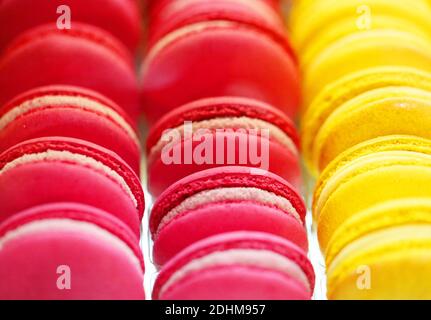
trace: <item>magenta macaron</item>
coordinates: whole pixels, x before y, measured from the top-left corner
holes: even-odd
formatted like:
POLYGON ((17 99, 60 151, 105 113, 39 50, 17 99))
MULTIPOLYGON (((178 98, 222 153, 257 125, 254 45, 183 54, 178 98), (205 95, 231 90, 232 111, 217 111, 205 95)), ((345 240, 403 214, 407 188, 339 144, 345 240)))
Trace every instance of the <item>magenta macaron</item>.
POLYGON ((308 245, 306 231, 304 225, 306 210, 303 200, 291 185, 279 177, 266 171, 244 167, 221 167, 196 173, 181 180, 170 187, 158 198, 152 209, 150 219, 150 229, 154 243, 153 256, 155 264, 159 266, 164 264, 176 254, 188 246, 204 238, 218 234, 233 231, 260 231, 277 235, 292 241, 306 252, 308 245))
POLYGON ((15 215, 0 225, 0 299, 43 299, 145 299, 143 284, 144 264, 137 238, 124 223, 100 209, 75 203, 55 203, 31 208, 15 215))
POLYGON ((224 234, 203 240, 187 248, 170 261, 162 270, 154 286, 153 299, 170 300, 307 300, 311 298, 314 288, 314 272, 311 264, 303 251, 289 241, 269 234, 250 232, 238 232, 224 234))
POLYGON ((93 91, 78 87, 64 86, 50 86, 33 89, 20 95, 0 108, 0 153, 13 146, 26 140, 43 137, 60 136, 81 139, 97 144, 116 153, 138 173, 140 168, 140 142, 134 122, 118 105, 109 99, 93 91))
POLYGON ((178 108, 166 115, 153 127, 148 136, 147 143, 148 173, 148 186, 150 193, 157 197, 169 186, 181 179, 195 172, 216 167, 231 165, 239 165, 260 168, 277 174, 292 184, 295 188, 300 189, 302 185, 301 168, 299 157, 299 139, 295 126, 291 120, 279 110, 262 102, 245 98, 222 97, 199 100, 178 108))
POLYGON ((50 137, 25 141, 7 150, 0 155, 0 223, 15 214, 31 207, 54 202, 75 202, 90 205, 108 212, 122 221, 139 237, 140 233, 140 222, 142 218, 144 209, 144 196, 139 178, 131 168, 119 157, 114 153, 97 145, 82 140, 60 137, 50 137))
POLYGON ((0 59, 0 106, 19 94, 37 87, 51 85, 72 85, 94 90, 116 102, 135 122, 140 112, 139 99, 137 81, 131 55, 119 41, 103 30, 97 27, 76 22, 70 30, 58 30, 55 24, 44 25, 27 30, 13 41, 4 52, 0 59))

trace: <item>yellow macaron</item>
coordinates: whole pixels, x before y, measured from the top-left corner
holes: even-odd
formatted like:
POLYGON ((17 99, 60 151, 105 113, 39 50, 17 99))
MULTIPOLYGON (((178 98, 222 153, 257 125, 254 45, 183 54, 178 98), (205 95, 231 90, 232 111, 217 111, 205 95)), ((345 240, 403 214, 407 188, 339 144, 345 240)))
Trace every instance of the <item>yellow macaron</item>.
POLYGON ((402 66, 413 67, 431 72, 431 42, 427 39, 412 33, 395 30, 370 30, 349 35, 340 39, 332 44, 323 51, 303 70, 304 74, 303 90, 304 94, 304 102, 307 106, 323 88, 346 75, 362 70, 373 67, 382 66, 402 66))
POLYGON ((373 153, 356 159, 340 169, 326 181, 317 200, 314 213, 317 220, 317 232, 321 249, 324 253, 335 231, 349 218, 364 210, 381 202, 409 197, 431 197, 431 155, 417 152, 405 151, 386 151, 373 153))
POLYGON ((431 299, 431 275, 429 271, 431 267, 431 198, 407 198, 383 203, 362 212, 344 224, 335 235, 328 252, 327 285, 329 299, 431 299))
POLYGON ((431 91, 431 73, 408 67, 376 67, 363 70, 350 74, 327 86, 322 91, 310 105, 303 115, 301 123, 301 130, 302 148, 305 161, 310 171, 313 175, 317 175, 319 171, 312 160, 312 155, 315 144, 316 138, 320 129, 331 114, 341 106, 350 100, 368 91, 380 88, 395 86, 403 86, 417 88, 431 91))
POLYGON ((423 30, 423 32, 431 34, 431 22, 429 19, 430 10, 428 4, 423 0, 404 1, 384 0, 315 0, 313 1, 301 1, 294 5, 288 24, 291 30, 292 40, 300 54, 311 44, 318 42, 320 38, 326 38, 330 29, 332 34, 345 35, 357 31, 380 27, 387 27, 391 25, 398 29, 402 30, 404 23, 409 22, 409 25, 415 24, 417 28, 423 30), (400 23, 398 25, 393 24, 391 20, 381 19, 384 17, 389 17, 400 23), (389 22, 389 25, 384 22, 389 22))
POLYGON ((329 116, 319 130, 315 140, 311 158, 315 167, 320 172, 338 155, 349 148, 364 141, 382 136, 395 134, 414 135, 430 139, 431 135, 431 92, 421 89, 409 87, 391 86, 377 89, 366 92, 350 100, 339 107, 329 116))

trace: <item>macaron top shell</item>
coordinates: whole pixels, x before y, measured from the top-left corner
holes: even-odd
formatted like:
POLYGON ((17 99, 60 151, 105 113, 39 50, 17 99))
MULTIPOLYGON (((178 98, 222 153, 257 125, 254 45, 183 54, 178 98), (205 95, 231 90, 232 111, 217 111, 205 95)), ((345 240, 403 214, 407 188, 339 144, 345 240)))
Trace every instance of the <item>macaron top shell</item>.
POLYGON ((86 158, 88 163, 84 165, 90 166, 94 161, 103 165, 106 170, 111 170, 113 175, 124 181, 125 185, 122 186, 131 198, 136 208, 139 219, 142 219, 145 205, 143 191, 139 179, 130 167, 120 158, 112 152, 97 145, 80 140, 70 138, 58 137, 52 137, 48 138, 41 138, 27 141, 17 145, 9 149, 0 155, 0 172, 11 168, 11 163, 18 161, 24 156, 33 157, 37 160, 40 154, 54 152, 77 154, 86 158))
POLYGON ((155 146, 162 136, 165 130, 176 128, 182 125, 187 121, 197 122, 217 118, 235 118, 244 117, 262 120, 278 127, 292 140, 297 149, 299 149, 299 138, 294 123, 285 114, 269 105, 259 101, 251 99, 234 97, 220 97, 218 98, 211 98, 199 100, 185 105, 174 110, 160 119, 151 130, 147 139, 147 154, 150 154, 151 149, 155 146))
POLYGON ((119 238, 130 248, 139 260, 142 270, 145 270, 143 257, 136 237, 124 223, 113 216, 99 209, 89 206, 76 203, 52 203, 31 208, 13 216, 0 225, 0 238, 4 237, 7 233, 12 232, 22 226, 36 221, 64 219, 80 221, 90 223, 102 228, 119 238))
POLYGON ((314 289, 315 278, 312 266, 303 251, 288 241, 281 238, 264 233, 252 232, 234 232, 220 235, 205 239, 187 248, 170 261, 162 270, 155 284, 153 292, 153 298, 158 299, 162 298, 160 295, 161 290, 166 290, 165 286, 173 275, 183 267, 194 260, 198 259, 213 253, 237 249, 262 250, 273 252, 285 257, 299 266, 305 275, 309 285, 309 295, 311 296, 314 289))
POLYGON ((4 89, 0 95, 0 105, 2 105, 17 95, 40 86, 53 85, 69 85, 78 86, 97 91, 113 100, 135 120, 139 114, 138 92, 137 83, 131 56, 125 47, 109 34, 96 27, 75 22, 71 30, 58 30, 55 24, 43 25, 27 31, 19 36, 6 50, 0 60, 0 84, 4 89))
POLYGON ((306 213, 305 204, 297 192, 286 182, 277 176, 268 172, 263 170, 244 167, 220 167, 199 172, 189 176, 181 180, 170 187, 158 198, 153 207, 150 219, 150 230, 154 236, 157 232, 159 226, 166 214, 190 196, 205 190, 221 188, 248 187, 262 189, 274 194, 282 197, 288 200, 299 216, 300 220, 304 223, 306 213))
POLYGON ((109 0, 93 0, 89 1, 85 0, 38 0, 38 5, 34 7, 34 1, 30 0, 7 0, 0 3, 0 29, 4 31, 0 36, 0 51, 14 38, 19 34, 33 27, 43 24, 53 22, 61 16, 59 11, 60 6, 69 6, 71 13, 71 22, 73 29, 75 22, 87 23, 101 28, 105 30, 122 41, 132 53, 138 48, 140 37, 140 17, 138 5, 138 1, 132 0, 123 1, 109 0))
POLYGON ((48 136, 61 136, 77 138, 98 144, 117 153, 138 173, 140 168, 140 144, 135 124, 118 105, 96 92, 82 88, 69 86, 48 86, 34 89, 20 95, 0 108, 0 136, 3 140, 0 144, 0 152, 12 146, 25 140, 48 136), (21 129, 24 125, 27 129, 25 131, 21 129))

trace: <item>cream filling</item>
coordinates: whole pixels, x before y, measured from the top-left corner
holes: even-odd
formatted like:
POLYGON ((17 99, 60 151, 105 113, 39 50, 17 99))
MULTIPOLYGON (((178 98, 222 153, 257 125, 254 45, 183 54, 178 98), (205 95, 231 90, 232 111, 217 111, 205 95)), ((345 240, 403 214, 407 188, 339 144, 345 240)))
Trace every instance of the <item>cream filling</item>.
POLYGON ((431 225, 405 225, 403 226, 393 227, 377 231, 362 237, 354 241, 343 248, 328 267, 328 275, 334 272, 335 269, 351 256, 362 252, 363 253, 374 248, 381 247, 387 245, 391 245, 397 242, 405 241, 409 241, 417 239, 431 239, 431 225))
POLYGON ((302 269, 297 264, 286 257, 272 251, 251 249, 233 249, 224 251, 214 252, 190 262, 184 266, 172 275, 161 288, 159 295, 161 295, 173 285, 191 273, 208 268, 220 266, 228 266, 237 265, 255 267, 274 270, 287 275, 295 279, 305 286, 309 292, 311 291, 310 284, 307 277, 302 269))
POLYGON ((209 28, 229 28, 234 26, 238 24, 232 22, 221 20, 214 20, 212 21, 208 21, 191 24, 177 29, 166 35, 156 42, 156 44, 152 47, 148 53, 146 61, 144 63, 144 70, 146 69, 156 55, 169 45, 174 42, 178 39, 190 34, 203 31, 209 28))
POLYGON ((26 101, 19 105, 14 107, 0 118, 0 130, 1 130, 14 121, 15 119, 24 114, 47 106, 54 107, 61 107, 65 105, 69 105, 88 111, 97 112, 111 119, 119 125, 134 141, 139 146, 139 140, 134 130, 124 118, 111 108, 91 99, 84 97, 61 95, 55 95, 51 96, 47 95, 47 96, 38 97, 31 100, 26 101))
POLYGON ((101 162, 87 156, 66 151, 62 151, 48 150, 48 151, 37 153, 24 155, 9 162, 0 170, 0 176, 10 170, 22 165, 36 162, 55 161, 63 161, 77 163, 80 165, 92 168, 104 174, 120 185, 120 186, 130 198, 135 206, 136 208, 138 205, 137 200, 126 181, 116 172, 101 162))
POLYGON ((40 220, 31 222, 23 225, 14 230, 8 231, 0 240, 0 251, 9 243, 22 237, 29 236, 36 233, 48 233, 54 230, 69 232, 79 232, 81 234, 89 234, 93 238, 99 239, 103 242, 108 243, 111 247, 123 252, 137 269, 142 272, 140 260, 136 256, 132 249, 127 244, 117 237, 106 230, 94 224, 86 222, 67 219, 55 218, 57 219, 40 220))
MULTIPOLYGON (((260 131, 267 130, 269 131, 269 135, 273 137, 281 144, 296 155, 299 154, 295 144, 288 135, 275 125, 259 119, 254 119, 247 117, 229 117, 227 118, 214 118, 214 119, 192 122, 192 134, 194 134, 200 130, 222 130, 231 129, 256 130, 260 131)), ((167 144, 174 144, 184 138, 185 125, 181 125, 171 130, 178 132, 180 135, 174 137, 179 140, 169 141, 164 141, 163 135, 159 140, 151 149, 150 154, 152 156, 162 151, 167 144)))
POLYGON ((162 219, 158 226, 156 233, 157 235, 162 229, 162 228, 176 217, 183 213, 197 208, 207 204, 228 201, 251 201, 260 203, 264 205, 274 206, 293 216, 301 225, 302 223, 301 219, 296 209, 294 208, 289 200, 283 197, 277 195, 271 192, 256 188, 248 187, 236 187, 232 188, 221 188, 202 191, 193 195, 182 202, 177 206, 168 212, 162 219))

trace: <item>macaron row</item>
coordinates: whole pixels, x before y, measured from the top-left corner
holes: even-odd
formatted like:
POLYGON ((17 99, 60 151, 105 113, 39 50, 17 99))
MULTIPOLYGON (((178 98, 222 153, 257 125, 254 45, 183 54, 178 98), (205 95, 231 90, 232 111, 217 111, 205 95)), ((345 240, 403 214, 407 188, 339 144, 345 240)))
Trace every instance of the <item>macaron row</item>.
POLYGON ((137 1, 38 1, 37 7, 28 1, 4 1, 0 5, 0 25, 3 29, 0 39, 0 199, 0 299, 145 299, 144 286, 144 262, 139 242, 145 203, 139 174, 141 153, 136 123, 139 112, 139 93, 132 59, 139 45, 140 19, 137 1), (72 15, 71 26, 62 28, 68 15, 72 15))
POLYGON ((431 31, 429 19, 431 8, 426 1, 358 1, 304 0, 295 3, 290 18, 292 37, 298 50, 304 77, 305 98, 302 110, 302 138, 304 158, 311 172, 317 179, 313 200, 313 213, 320 245, 326 261, 328 281, 328 299, 429 299, 428 289, 430 281, 427 271, 431 266, 429 238, 429 208, 431 179, 428 166, 431 137, 430 107, 431 89, 431 31))
POLYGON ((219 1, 205 0, 182 0, 158 1, 150 1, 148 40, 148 45, 141 72, 143 111, 151 126, 163 116, 179 106, 204 98, 231 96, 253 98, 272 105, 293 119, 297 116, 300 103, 300 79, 295 55, 288 40, 284 24, 276 1, 268 0, 245 1, 241 0, 223 0, 219 1))

